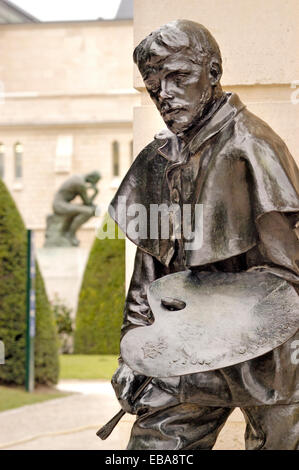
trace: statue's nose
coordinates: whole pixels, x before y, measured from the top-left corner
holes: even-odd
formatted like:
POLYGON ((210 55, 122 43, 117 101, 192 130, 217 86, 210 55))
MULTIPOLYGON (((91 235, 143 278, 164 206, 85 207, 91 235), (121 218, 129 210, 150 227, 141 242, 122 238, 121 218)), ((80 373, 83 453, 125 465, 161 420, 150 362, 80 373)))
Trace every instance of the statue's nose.
POLYGON ((172 99, 173 97, 173 96, 170 92, 165 89, 166 90, 162 90, 160 93, 160 97, 163 99, 172 99))
POLYGON ((173 97, 173 95, 170 90, 168 84, 164 81, 162 81, 161 84, 160 94, 160 98, 164 100, 165 99, 172 99, 173 97))

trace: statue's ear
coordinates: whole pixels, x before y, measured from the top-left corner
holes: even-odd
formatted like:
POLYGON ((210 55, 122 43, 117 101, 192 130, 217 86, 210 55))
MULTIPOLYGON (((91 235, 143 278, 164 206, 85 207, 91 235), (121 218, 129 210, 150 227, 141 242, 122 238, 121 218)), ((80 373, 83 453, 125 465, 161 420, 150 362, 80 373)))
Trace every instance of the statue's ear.
POLYGON ((220 63, 214 59, 213 58, 210 64, 210 82, 212 86, 216 86, 219 82, 221 78, 222 74, 222 68, 220 63))

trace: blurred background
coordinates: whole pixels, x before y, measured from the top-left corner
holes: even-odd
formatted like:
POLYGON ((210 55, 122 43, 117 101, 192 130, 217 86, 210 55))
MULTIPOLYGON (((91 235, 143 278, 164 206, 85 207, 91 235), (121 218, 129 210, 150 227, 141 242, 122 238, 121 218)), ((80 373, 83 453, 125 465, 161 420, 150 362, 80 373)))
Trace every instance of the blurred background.
MULTIPOLYGON (((101 1, 73 2, 71 10, 70 2, 26 1, 11 2, 3 1, 0 5, 0 47, 2 60, 0 66, 2 112, 0 120, 2 165, 0 174, 10 190, 27 226, 35 230, 36 247, 43 246, 46 216, 51 210, 54 192, 69 175, 97 170, 101 173, 100 193, 97 202, 107 206, 115 190, 133 160, 133 106, 137 104, 139 97, 132 84, 133 15, 132 2, 110 2, 101 1), (106 11, 109 4, 108 13, 113 16, 108 19, 98 19, 106 11), (30 13, 23 11, 20 7, 29 9, 30 13), (40 15, 37 19, 32 12, 40 15)), ((82 226, 80 236, 81 246, 90 248, 94 235, 94 220, 82 226)))

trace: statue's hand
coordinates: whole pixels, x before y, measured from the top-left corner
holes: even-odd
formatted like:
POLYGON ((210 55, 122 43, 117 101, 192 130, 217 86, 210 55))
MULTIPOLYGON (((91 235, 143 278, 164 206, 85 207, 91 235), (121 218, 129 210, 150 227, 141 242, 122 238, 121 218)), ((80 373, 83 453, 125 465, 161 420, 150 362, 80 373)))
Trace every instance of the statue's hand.
POLYGON ((145 376, 137 374, 124 363, 121 364, 114 374, 111 381, 113 387, 116 395, 124 411, 132 414, 136 414, 135 408, 133 402, 132 404, 132 399, 136 391, 139 387, 145 380, 145 376))

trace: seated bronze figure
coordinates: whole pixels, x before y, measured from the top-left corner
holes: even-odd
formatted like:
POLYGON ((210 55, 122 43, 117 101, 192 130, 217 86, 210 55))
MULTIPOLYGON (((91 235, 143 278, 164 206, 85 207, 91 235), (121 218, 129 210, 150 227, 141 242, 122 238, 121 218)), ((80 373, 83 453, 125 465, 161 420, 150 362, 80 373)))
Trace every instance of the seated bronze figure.
POLYGON ((79 246, 79 241, 75 234, 82 225, 95 215, 95 209, 94 200, 98 193, 97 184, 101 178, 100 172, 94 171, 84 175, 74 175, 67 179, 59 188, 54 197, 53 206, 53 213, 47 217, 47 226, 45 238, 45 247, 66 247, 79 246), (78 197, 82 202, 82 204, 71 202, 78 197), (92 196, 88 195, 88 190, 92 190, 92 196))

